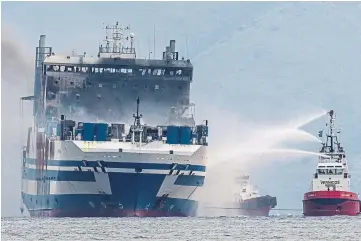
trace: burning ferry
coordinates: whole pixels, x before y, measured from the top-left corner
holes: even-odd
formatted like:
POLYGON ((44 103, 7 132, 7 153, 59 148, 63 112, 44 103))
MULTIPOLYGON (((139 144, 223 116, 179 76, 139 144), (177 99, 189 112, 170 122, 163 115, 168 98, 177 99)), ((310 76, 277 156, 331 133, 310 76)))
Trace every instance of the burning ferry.
POLYGON ((138 57, 134 45, 135 36, 128 27, 123 27, 117 24, 107 27, 107 35, 104 45, 100 45, 98 55, 94 57, 85 54, 64 56, 55 54, 45 43, 45 35, 40 36, 39 45, 36 49, 36 63, 34 89, 34 95, 21 98, 33 102, 33 125, 28 127, 26 143, 22 150, 22 175, 21 194, 22 200, 21 211, 26 207, 31 216, 44 217, 120 217, 137 216, 141 217, 156 216, 196 216, 198 201, 195 195, 203 186, 207 164, 208 132, 208 120, 196 125, 194 118, 194 105, 190 103, 190 86, 193 80, 193 67, 190 60, 180 59, 175 49, 175 40, 171 40, 160 59, 146 59, 138 57))

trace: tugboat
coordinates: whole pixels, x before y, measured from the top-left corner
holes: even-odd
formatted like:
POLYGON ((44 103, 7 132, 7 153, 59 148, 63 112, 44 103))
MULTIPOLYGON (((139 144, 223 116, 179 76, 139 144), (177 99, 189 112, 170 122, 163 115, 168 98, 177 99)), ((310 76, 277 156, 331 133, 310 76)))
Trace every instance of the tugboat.
MULTIPOLYGON (((303 207, 303 214, 306 216, 325 216, 344 215, 355 216, 360 213, 360 201, 357 194, 350 191, 350 182, 351 176, 349 172, 348 165, 345 152, 339 141, 337 134, 339 134, 341 130, 335 130, 334 121, 335 123, 335 114, 333 110, 328 112, 330 118, 329 123, 325 124, 328 128, 328 132, 326 135, 326 142, 323 142, 320 151, 317 168, 312 181, 311 187, 311 191, 304 194, 303 207)), ((319 137, 322 137, 323 130, 319 132, 319 137)))
POLYGON ((236 202, 239 208, 239 214, 245 216, 268 216, 271 209, 277 207, 277 198, 268 195, 262 196, 259 193, 257 189, 253 187, 250 181, 250 175, 244 174, 238 178, 237 182, 240 183, 240 192, 236 196, 236 202))

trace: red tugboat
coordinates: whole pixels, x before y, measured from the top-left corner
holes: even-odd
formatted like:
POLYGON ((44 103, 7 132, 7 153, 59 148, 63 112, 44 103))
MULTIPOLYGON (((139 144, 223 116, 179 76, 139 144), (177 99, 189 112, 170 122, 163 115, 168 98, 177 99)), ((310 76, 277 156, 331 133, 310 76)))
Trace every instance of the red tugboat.
MULTIPOLYGON (((360 213, 360 202, 357 194, 350 191, 350 182, 351 176, 349 172, 346 158, 346 154, 338 139, 337 135, 340 131, 335 131, 334 123, 335 119, 334 111, 332 109, 329 113, 330 121, 325 125, 328 126, 328 130, 326 142, 322 143, 322 147, 321 149, 316 172, 314 175, 311 186, 311 191, 304 194, 303 207, 303 212, 305 216, 325 216, 344 215, 355 216, 360 213)), ((323 131, 319 131, 319 136, 322 137, 323 131)))
POLYGON ((237 180, 240 184, 240 191, 236 198, 237 198, 238 207, 240 215, 247 216, 268 216, 271 209, 276 207, 277 203, 277 198, 267 195, 262 197, 257 190, 251 184, 249 175, 244 174, 237 180))

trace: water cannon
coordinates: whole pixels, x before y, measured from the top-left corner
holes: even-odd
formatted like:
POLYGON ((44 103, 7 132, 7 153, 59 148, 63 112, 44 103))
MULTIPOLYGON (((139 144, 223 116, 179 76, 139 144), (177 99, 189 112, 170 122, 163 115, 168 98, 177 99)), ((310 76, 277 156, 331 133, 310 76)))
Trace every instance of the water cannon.
POLYGON ((332 118, 334 114, 334 112, 335 111, 331 110, 329 112, 330 117, 332 118))

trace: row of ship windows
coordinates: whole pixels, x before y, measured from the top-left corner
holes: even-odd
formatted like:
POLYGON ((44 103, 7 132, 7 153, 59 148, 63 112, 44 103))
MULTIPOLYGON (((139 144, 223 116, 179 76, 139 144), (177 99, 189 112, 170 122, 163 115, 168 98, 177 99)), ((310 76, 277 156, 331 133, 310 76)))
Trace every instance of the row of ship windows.
POLYGON ((332 174, 339 175, 343 173, 343 169, 318 169, 318 174, 322 175, 326 175, 327 173, 327 175, 332 174))
MULTIPOLYGON (((165 89, 166 86, 164 85, 154 85, 154 89, 158 90, 159 89, 165 89)), ((70 87, 71 86, 75 86, 75 84, 72 80, 71 82, 69 82, 70 87)), ((104 84, 100 83, 98 85, 99 88, 102 88, 104 84)), ((121 88, 125 88, 127 85, 128 84, 123 84, 122 83, 121 88)), ((114 88, 114 90, 117 86, 117 84, 112 84, 112 88, 114 88)), ((56 81, 54 82, 57 87, 59 85, 58 81, 56 81)), ((93 85, 90 83, 87 84, 88 87, 92 87, 93 85)), ((132 86, 134 87, 132 88, 138 88, 138 85, 136 84, 132 86)), ((149 85, 144 85, 144 88, 147 89, 148 89, 149 85)), ((182 88, 182 86, 178 86, 178 89, 181 90, 182 88)), ((67 85, 66 83, 65 85, 67 85)))
MULTIPOLYGON (((165 89, 166 86, 164 85, 154 85, 154 89, 165 89)), ((104 87, 103 86, 103 84, 99 83, 98 86, 100 88, 104 87)), ((122 84, 121 87, 124 88, 128 85, 126 84, 122 84)), ((147 89, 149 89, 147 88, 151 86, 148 85, 144 85, 144 88, 147 89)), ((138 85, 136 84, 132 86, 134 87, 132 88, 138 88, 138 85)), ((113 84, 112 87, 115 88, 118 86, 115 84, 113 84)), ((182 88, 182 86, 178 86, 178 89, 181 90, 182 88)), ((92 86, 91 84, 90 87, 92 86)))
MULTIPOLYGON (((48 92, 47 95, 47 101, 52 101, 56 100, 56 95, 54 93, 48 92)), ((190 101, 186 100, 183 99, 181 100, 176 101, 177 104, 184 105, 188 103, 190 101)), ((75 96, 75 100, 78 102, 81 101, 81 96, 80 94, 76 94, 75 96)), ((105 99, 101 94, 96 94, 96 99, 100 101, 100 100, 105 99)), ((114 96, 115 100, 120 100, 122 99, 118 96, 114 96)), ((155 99, 155 102, 157 103, 162 100, 160 99, 155 99)), ((107 98, 107 100, 111 100, 111 98, 107 98)), ((59 99, 58 101, 57 99, 57 103, 60 103, 59 99)), ((88 97, 90 96, 84 95, 88 97)))
MULTIPOLYGON (((61 81, 61 85, 64 86, 82 86, 84 85, 82 80, 76 82, 74 81, 70 81, 59 78, 53 82, 55 86, 59 86, 59 81, 61 81)), ((166 86, 165 85, 161 85, 155 84, 154 87, 154 89, 165 89, 166 86)), ((101 83, 97 83, 97 86, 100 88, 110 86, 107 84, 101 83)), ((86 84, 87 87, 93 87, 93 86, 92 82, 88 80, 86 84)), ((118 86, 121 86, 121 88, 125 88, 127 85, 127 83, 122 83, 122 84, 118 86)), ((116 83, 112 83, 114 84, 111 84, 112 88, 117 88, 117 84, 116 83)), ((146 84, 144 86, 145 89, 149 89, 147 88, 151 86, 147 84, 146 84)), ((134 88, 138 88, 138 84, 134 84, 133 86, 134 88)), ((178 86, 178 89, 181 90, 182 88, 182 86, 178 86)), ((51 80, 53 79, 49 79, 47 80, 51 80)))
POLYGON ((54 177, 44 177, 42 178, 35 178, 36 181, 52 180, 56 180, 56 178, 54 177))
MULTIPOLYGON (((49 205, 49 199, 47 199, 46 202, 47 205, 49 205)), ((55 198, 55 203, 58 204, 58 200, 56 199, 55 198)), ((35 200, 35 204, 38 204, 38 200, 35 200)), ((33 200, 34 199, 30 198, 30 202, 33 202, 33 200)))
POLYGON ((191 70, 178 69, 174 68, 159 69, 149 68, 138 69, 126 68, 99 68, 91 67, 93 68, 83 67, 66 66, 50 65, 45 66, 46 71, 51 72, 64 72, 85 73, 89 73, 100 74, 105 73, 114 74, 118 74, 130 76, 137 76, 135 75, 142 76, 148 75, 159 76, 190 76, 192 72, 191 70))

